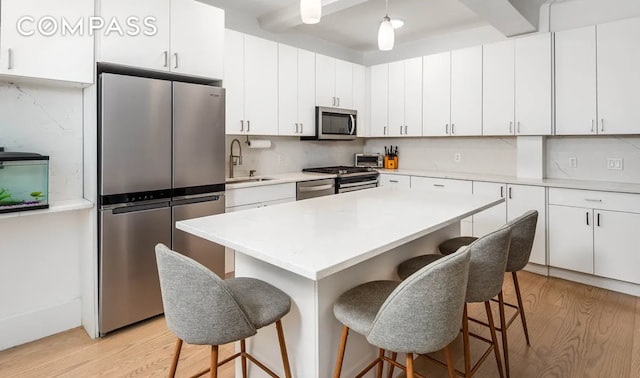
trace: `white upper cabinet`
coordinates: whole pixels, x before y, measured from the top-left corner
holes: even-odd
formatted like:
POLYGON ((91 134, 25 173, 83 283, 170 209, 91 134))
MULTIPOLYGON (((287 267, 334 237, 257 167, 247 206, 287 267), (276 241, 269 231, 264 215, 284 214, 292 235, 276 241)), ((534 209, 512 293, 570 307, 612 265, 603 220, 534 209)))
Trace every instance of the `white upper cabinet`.
POLYGON ((93 38, 86 30, 89 17, 94 15, 94 5, 92 0, 1 0, 0 5, 0 74, 33 78, 55 80, 85 84, 92 83, 94 78, 93 61, 93 38), (83 31, 70 32, 63 24, 63 19, 69 22, 72 28, 78 25, 85 27, 83 31), (52 26, 46 30, 48 37, 38 28, 38 23, 43 19, 52 26))
POLYGON ((388 105, 388 135, 395 136, 402 136, 405 128, 405 61, 397 61, 388 64, 388 105))
POLYGON ((399 136, 422 136, 422 58, 419 57, 411 59, 395 62, 389 64, 389 133, 386 135, 399 136))
POLYGON ((147 69, 173 72, 209 78, 222 78, 223 70, 224 11, 194 0, 109 0, 100 2, 99 15, 107 20, 116 19, 123 25, 127 25, 127 20, 131 17, 138 17, 141 31, 135 36, 113 32, 106 35, 100 34, 98 38, 98 61, 114 63, 147 69), (149 25, 145 24, 145 17, 153 17, 152 21, 146 20, 149 25))
POLYGON ((550 32, 521 38, 515 39, 515 135, 550 135, 552 128, 552 85, 551 36, 550 32))
POLYGON ((278 129, 279 135, 306 136, 315 134, 314 126, 315 122, 314 114, 315 108, 315 54, 311 52, 282 44, 278 44, 278 98, 279 104, 278 109, 279 125, 278 129))
POLYGON ((486 45, 483 46, 483 117, 482 134, 491 136, 500 135, 513 135, 515 94, 515 69, 514 40, 505 41, 486 45))
POLYGON ((482 46, 475 47, 451 51, 451 135, 462 136, 481 135, 482 131, 482 46))
POLYGON ((389 64, 374 65, 370 67, 371 84, 370 97, 370 112, 371 118, 369 126, 370 136, 374 137, 385 136, 389 135, 388 117, 389 97, 389 64))
POLYGON ((347 108, 353 108, 353 64, 345 61, 319 54, 316 54, 316 105, 321 106, 347 108))
POLYGON ((598 106, 599 132, 606 134, 635 134, 640 133, 640 97, 637 93, 640 89, 640 17, 598 25, 597 26, 598 106))
POLYGON ((593 134, 598 134, 597 120, 596 77, 596 34, 595 25, 584 28, 555 32, 556 104, 556 135, 593 134))
POLYGON ((451 113, 450 108, 451 86, 450 70, 451 64, 451 53, 447 52, 423 57, 423 136, 445 136, 450 135, 450 119, 451 113))
POLYGON ((278 45, 274 42, 229 30, 227 30, 225 36, 224 86, 226 90, 226 134, 277 135, 278 131, 278 45))
MULTIPOLYGON (((365 66, 357 64, 353 64, 353 109, 357 110, 357 137, 364 137, 366 134, 366 130, 368 126, 365 120, 367 111, 366 104, 366 70, 365 66)), ((314 101, 315 99, 315 91, 314 93, 314 101)))
POLYGON ((482 46, 470 48, 432 55, 423 57, 423 136, 456 136, 481 135, 482 129, 482 46))

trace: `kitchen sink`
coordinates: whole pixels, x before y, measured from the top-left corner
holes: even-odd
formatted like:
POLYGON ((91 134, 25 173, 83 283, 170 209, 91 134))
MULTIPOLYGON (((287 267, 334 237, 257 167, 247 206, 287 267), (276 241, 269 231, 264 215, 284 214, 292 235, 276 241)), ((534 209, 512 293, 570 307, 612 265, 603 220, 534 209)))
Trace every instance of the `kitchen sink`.
POLYGON ((248 183, 255 182, 259 182, 273 180, 273 178, 263 177, 258 178, 252 177, 250 178, 245 178, 237 179, 233 178, 226 181, 227 184, 248 183))

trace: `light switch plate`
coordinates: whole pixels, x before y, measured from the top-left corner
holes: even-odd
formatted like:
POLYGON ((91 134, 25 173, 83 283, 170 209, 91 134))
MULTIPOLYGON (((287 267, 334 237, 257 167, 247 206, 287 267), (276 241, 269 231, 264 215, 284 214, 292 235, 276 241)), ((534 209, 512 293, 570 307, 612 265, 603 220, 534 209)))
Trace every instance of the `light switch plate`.
POLYGON ((610 170, 618 170, 622 171, 623 169, 623 159, 621 158, 607 158, 607 169, 610 170))

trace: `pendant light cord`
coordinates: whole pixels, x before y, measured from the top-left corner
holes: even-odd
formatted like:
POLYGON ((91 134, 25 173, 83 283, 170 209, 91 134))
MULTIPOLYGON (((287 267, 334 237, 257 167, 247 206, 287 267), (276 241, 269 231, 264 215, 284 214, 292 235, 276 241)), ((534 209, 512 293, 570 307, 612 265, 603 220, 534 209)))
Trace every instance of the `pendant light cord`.
POLYGON ((385 15, 388 16, 388 0, 385 0, 385 15))

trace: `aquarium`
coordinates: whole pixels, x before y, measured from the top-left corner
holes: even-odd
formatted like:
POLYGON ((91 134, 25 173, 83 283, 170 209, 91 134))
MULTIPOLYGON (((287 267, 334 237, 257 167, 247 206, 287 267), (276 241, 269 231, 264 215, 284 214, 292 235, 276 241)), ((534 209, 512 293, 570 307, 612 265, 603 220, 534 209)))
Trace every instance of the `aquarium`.
POLYGON ((15 152, 0 152, 0 213, 38 209, 49 208, 48 196, 49 166, 49 157, 35 153, 15 152))

